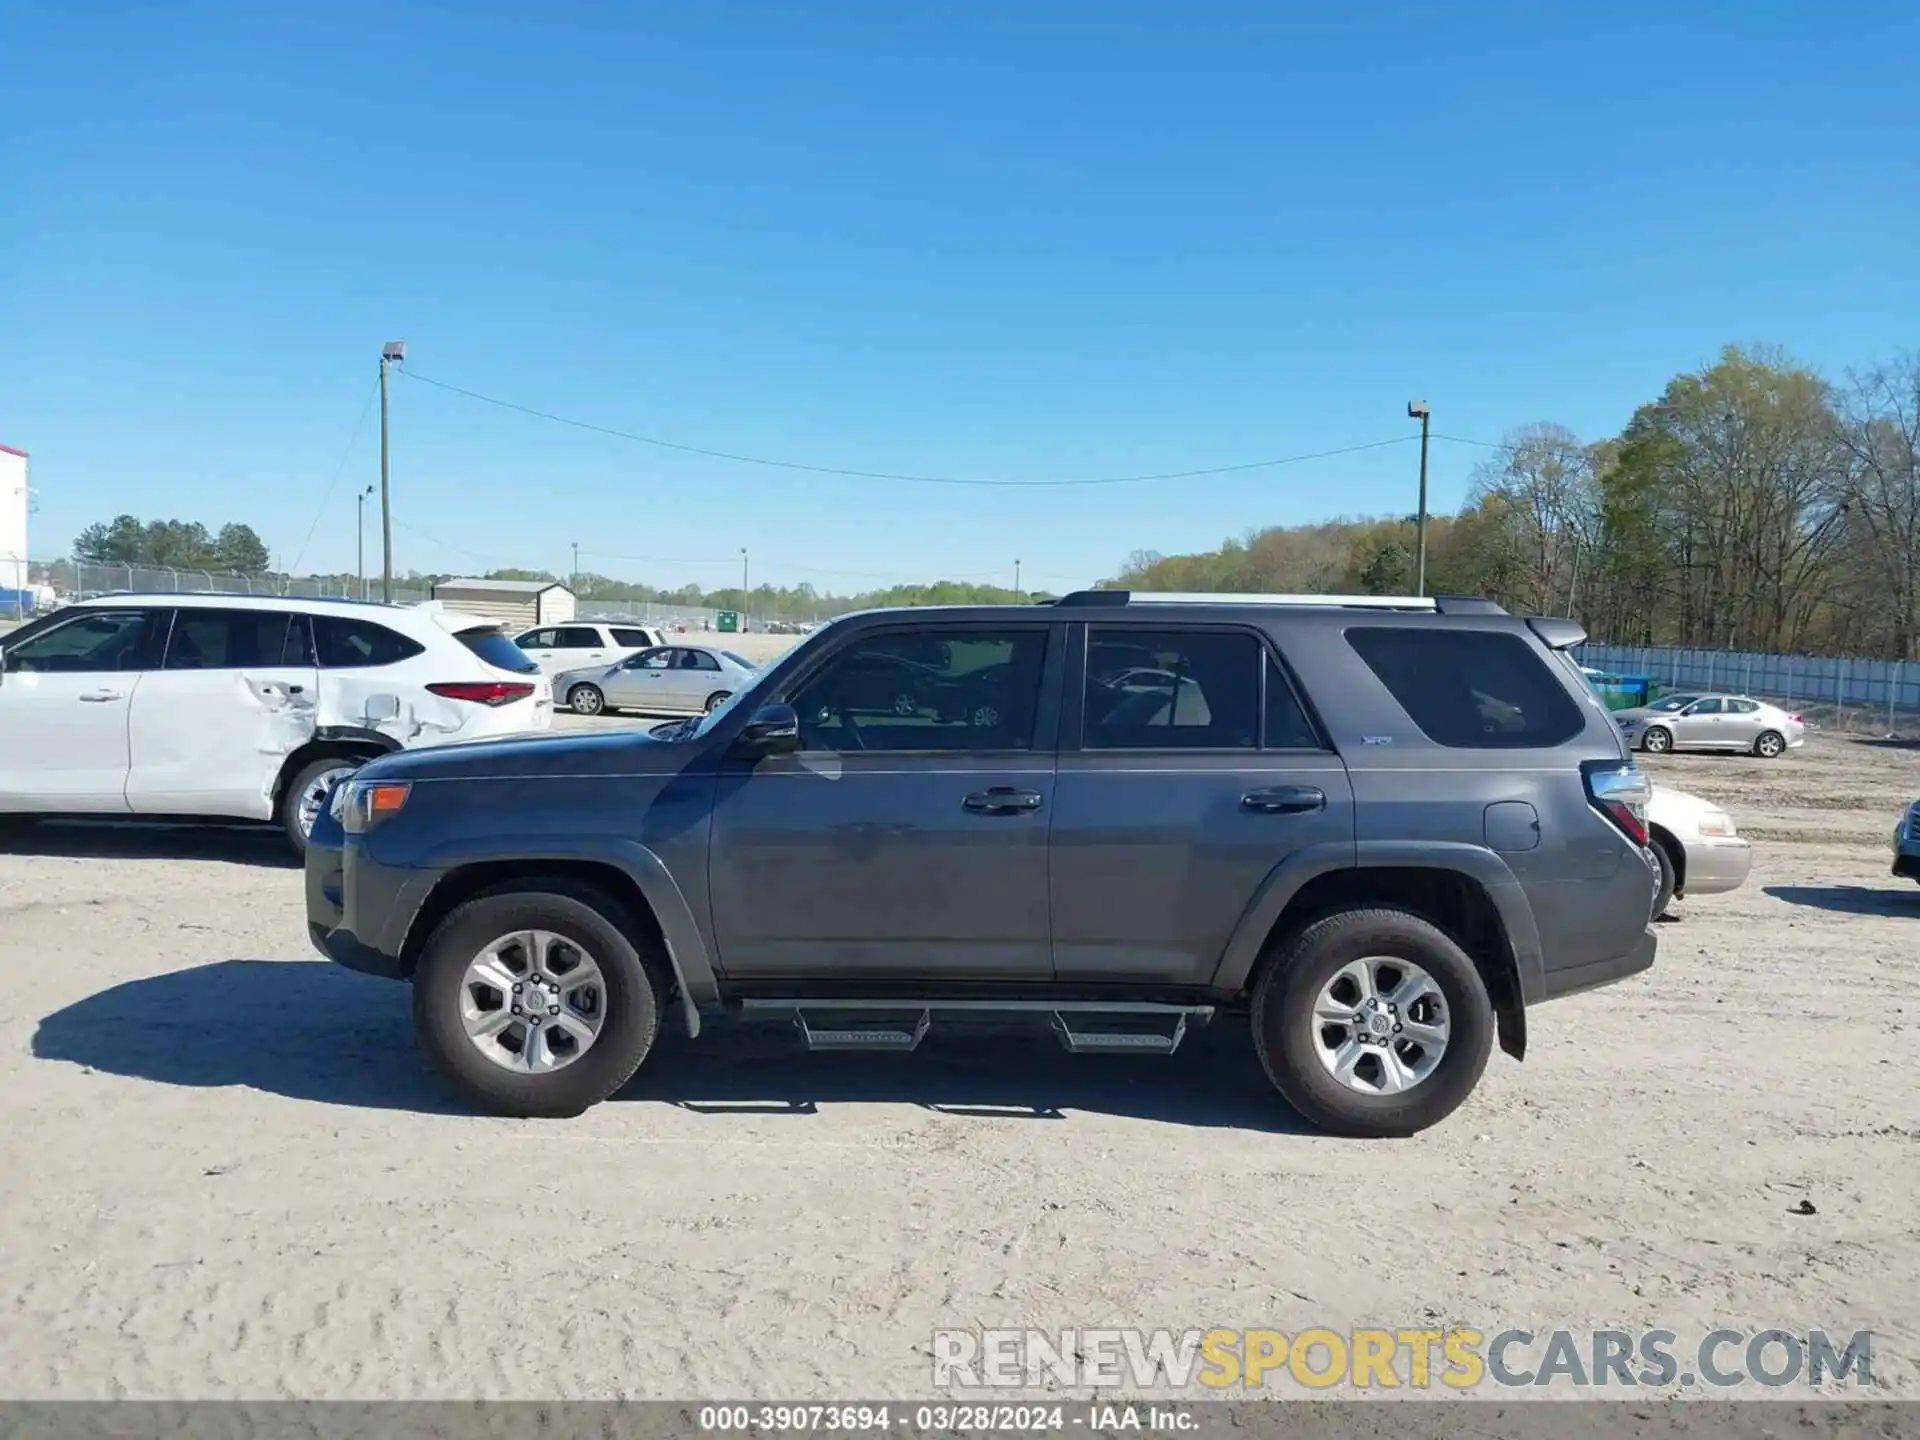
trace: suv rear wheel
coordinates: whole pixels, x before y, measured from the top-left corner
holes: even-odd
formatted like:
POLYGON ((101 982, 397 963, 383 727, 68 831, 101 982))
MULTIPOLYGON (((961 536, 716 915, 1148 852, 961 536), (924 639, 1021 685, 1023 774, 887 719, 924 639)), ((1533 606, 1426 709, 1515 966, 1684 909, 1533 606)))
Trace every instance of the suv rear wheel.
POLYGON ((1271 1081, 1292 1106, 1318 1128, 1348 1135, 1373 1138, 1409 1136, 1444 1119, 1468 1097, 1485 1068, 1494 1036, 1494 1015, 1484 982, 1470 957, 1438 927, 1408 912, 1385 908, 1347 911, 1322 917, 1285 942, 1255 988, 1251 1016, 1256 1050, 1271 1081))
POLYGON ((650 1050, 659 1028, 659 993, 648 965, 623 929, 608 918, 618 907, 594 890, 557 883, 550 888, 510 890, 485 894, 453 910, 429 939, 414 978, 414 1017, 417 1033, 430 1058, 464 1096, 495 1113, 519 1117, 573 1116, 614 1093, 631 1078, 650 1050))

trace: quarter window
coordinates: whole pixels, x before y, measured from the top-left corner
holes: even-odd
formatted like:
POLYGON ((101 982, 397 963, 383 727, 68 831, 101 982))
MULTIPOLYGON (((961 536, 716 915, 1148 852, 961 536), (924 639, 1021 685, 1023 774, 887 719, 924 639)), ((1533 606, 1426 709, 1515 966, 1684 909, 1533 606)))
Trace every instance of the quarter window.
POLYGON ((610 632, 614 641, 620 647, 643 648, 657 643, 643 629, 615 628, 610 632))
POLYGON ((1422 732, 1435 743, 1452 748, 1483 749, 1543 748, 1562 744, 1582 731, 1586 718, 1561 683, 1522 637, 1501 631, 1405 626, 1354 626, 1345 631, 1347 641, 1422 732))
POLYGON ((359 668, 389 665, 424 653, 424 647, 411 639, 370 621, 329 615, 317 615, 312 618, 318 662, 322 668, 359 668))
POLYGON ((598 632, 591 627, 581 626, 567 626, 557 628, 555 644, 552 648, 593 649, 602 647, 602 641, 598 632))

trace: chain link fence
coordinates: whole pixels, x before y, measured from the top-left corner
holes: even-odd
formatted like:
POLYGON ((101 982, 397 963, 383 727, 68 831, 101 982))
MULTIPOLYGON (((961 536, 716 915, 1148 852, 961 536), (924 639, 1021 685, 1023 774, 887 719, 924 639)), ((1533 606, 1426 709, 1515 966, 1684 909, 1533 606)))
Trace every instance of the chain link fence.
POLYGON ((1920 736, 1920 662, 1912 662, 1588 643, 1576 651, 1582 665, 1611 673, 1652 678, 1667 692, 1682 690, 1734 692, 1774 703, 1802 715, 1811 727, 1879 737, 1920 736))
MULTIPOLYGON (((212 570, 64 561, 0 564, 0 619, 15 621, 26 618, 56 600, 67 601, 120 593, 273 595, 287 597, 376 601, 382 597, 379 577, 334 576, 246 575, 212 570)), ((624 599, 600 599, 590 593, 576 596, 578 618, 632 622, 664 627, 684 626, 688 631, 717 631, 720 609, 624 599)), ((751 613, 740 618, 749 631, 781 631, 817 620, 820 616, 751 613)), ((431 598, 428 586, 396 584, 392 599, 399 604, 421 603, 431 598)))

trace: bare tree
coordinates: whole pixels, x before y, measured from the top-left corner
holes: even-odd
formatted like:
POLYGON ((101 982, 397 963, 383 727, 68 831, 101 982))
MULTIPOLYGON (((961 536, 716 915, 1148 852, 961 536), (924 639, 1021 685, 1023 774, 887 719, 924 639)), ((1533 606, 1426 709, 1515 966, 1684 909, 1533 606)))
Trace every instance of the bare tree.
POLYGON ((1836 437, 1845 462, 1837 480, 1840 503, 1846 510, 1856 603, 1873 606, 1881 623, 1874 626, 1890 658, 1913 659, 1916 634, 1920 629, 1920 353, 1910 352, 1887 364, 1851 374, 1838 390, 1836 437))

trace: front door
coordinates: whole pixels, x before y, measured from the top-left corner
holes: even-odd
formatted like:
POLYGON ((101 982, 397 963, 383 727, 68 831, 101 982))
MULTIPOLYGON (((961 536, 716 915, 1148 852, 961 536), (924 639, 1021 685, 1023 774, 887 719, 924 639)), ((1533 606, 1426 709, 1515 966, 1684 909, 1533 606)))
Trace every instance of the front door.
POLYGON ((1355 831, 1351 784, 1343 762, 1322 743, 1263 636, 1234 627, 1133 624, 1085 627, 1084 659, 1067 667, 1071 695, 1063 728, 1052 838, 1052 902, 1055 964, 1058 979, 1117 979, 1200 986, 1209 982, 1250 899, 1275 866, 1296 850, 1326 843, 1352 846, 1355 831))
POLYGON ((144 670, 156 662, 166 611, 86 609, 4 651, 4 674, 0 674, 0 812, 125 813, 130 751, 129 722, 132 700, 144 670))
POLYGON ((1044 622, 903 626, 857 632, 796 678, 783 695, 801 715, 801 754, 723 765, 713 816, 710 867, 712 915, 722 967, 733 978, 858 981, 878 979, 1044 979, 1051 976, 1047 843, 1055 789, 1053 741, 1064 627, 1044 622))
POLYGON ((1712 748, 1724 743, 1725 738, 1722 700, 1716 697, 1699 700, 1684 710, 1674 721, 1675 744, 1688 747, 1712 748))
POLYGON ((137 814, 215 815, 265 819, 273 814, 274 784, 288 755, 312 738, 317 724, 317 670, 306 616, 282 611, 247 609, 227 610, 184 606, 177 611, 161 667, 146 676, 133 704, 128 802, 137 814))

